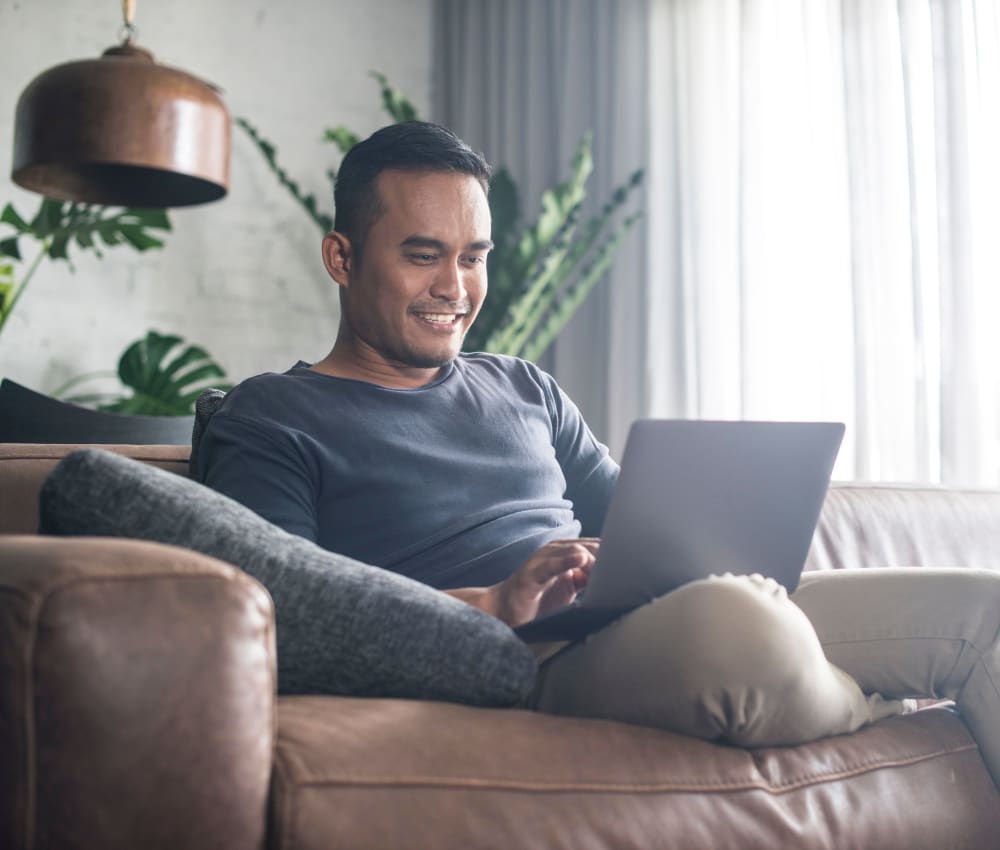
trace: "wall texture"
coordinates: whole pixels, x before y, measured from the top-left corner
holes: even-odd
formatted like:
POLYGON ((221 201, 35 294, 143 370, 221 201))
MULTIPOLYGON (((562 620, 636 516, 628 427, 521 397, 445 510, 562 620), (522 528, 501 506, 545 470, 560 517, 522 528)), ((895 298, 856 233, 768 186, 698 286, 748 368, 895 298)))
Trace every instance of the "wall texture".
MULTIPOLYGON (((108 250, 103 261, 77 252, 74 273, 63 263, 44 262, 0 336, 0 375, 48 392, 70 377, 88 371, 113 369, 124 346, 150 329, 178 334, 207 348, 235 380, 263 371, 284 369, 298 358, 317 359, 327 352, 335 336, 338 314, 336 291, 319 262, 319 230, 271 176, 258 152, 242 131, 234 127, 230 194, 220 202, 170 212, 174 228, 164 249, 140 254, 125 246, 108 250)), ((320 139, 324 128, 344 124, 365 135, 384 123, 376 85, 367 72, 377 68, 408 94, 424 115, 429 113, 431 69, 431 0, 302 0, 287 4, 242 0, 138 2, 135 20, 140 45, 152 50, 158 61, 184 69, 221 87, 232 115, 246 117, 276 144, 281 162, 306 190, 317 194, 322 209, 333 211, 325 171, 338 160, 336 149, 320 139)), ((10 179, 14 111, 18 95, 32 78, 54 64, 96 56, 116 41, 121 24, 120 3, 111 0, 0 0, 0 81, 0 207, 10 200, 24 217, 35 212, 40 198, 16 187, 10 179)))

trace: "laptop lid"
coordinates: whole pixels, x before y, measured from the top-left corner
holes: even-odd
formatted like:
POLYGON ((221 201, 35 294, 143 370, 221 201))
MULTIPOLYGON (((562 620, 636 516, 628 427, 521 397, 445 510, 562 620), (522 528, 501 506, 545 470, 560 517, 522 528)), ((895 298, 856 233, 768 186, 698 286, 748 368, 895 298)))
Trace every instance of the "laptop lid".
POLYGON ((692 580, 726 572, 737 574, 760 573, 774 578, 792 592, 798 584, 844 432, 842 423, 813 423, 671 420, 638 420, 630 430, 618 480, 603 524, 601 548, 585 592, 578 603, 515 629, 526 640, 577 638, 623 614, 692 580))

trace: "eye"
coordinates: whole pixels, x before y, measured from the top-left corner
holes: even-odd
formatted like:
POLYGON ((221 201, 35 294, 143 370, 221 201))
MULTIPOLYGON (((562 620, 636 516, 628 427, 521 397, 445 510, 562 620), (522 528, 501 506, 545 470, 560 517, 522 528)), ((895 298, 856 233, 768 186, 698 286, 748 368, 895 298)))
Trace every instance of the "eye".
POLYGON ((414 262, 424 264, 428 264, 434 262, 436 259, 436 255, 425 253, 413 253, 408 255, 409 259, 414 262))

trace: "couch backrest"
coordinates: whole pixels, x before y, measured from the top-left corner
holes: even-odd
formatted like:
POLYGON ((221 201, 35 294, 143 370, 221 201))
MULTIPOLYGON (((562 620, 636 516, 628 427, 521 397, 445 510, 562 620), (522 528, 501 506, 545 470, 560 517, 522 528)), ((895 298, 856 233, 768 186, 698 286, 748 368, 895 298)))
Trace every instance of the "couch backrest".
POLYGON ((807 559, 806 570, 880 566, 956 566, 1000 569, 1000 491, 914 484, 843 483, 831 485, 807 559))
MULTIPOLYGON (((0 534, 30 534, 36 532, 38 523, 38 495, 44 480, 55 465, 69 453, 84 446, 67 444, 34 444, 0 443, 0 534)), ((98 448, 122 454, 187 476, 190 447, 181 445, 102 445, 98 448)))
MULTIPOLYGON (((909 484, 836 483, 830 487, 806 563, 806 570, 880 566, 960 566, 1000 569, 1000 491, 959 489, 954 487, 909 484)), ((0 443, 0 533, 35 533, 38 520, 38 494, 46 476, 61 459, 81 445, 0 443)), ((182 475, 188 475, 189 446, 104 445, 99 447, 147 462, 182 475)))

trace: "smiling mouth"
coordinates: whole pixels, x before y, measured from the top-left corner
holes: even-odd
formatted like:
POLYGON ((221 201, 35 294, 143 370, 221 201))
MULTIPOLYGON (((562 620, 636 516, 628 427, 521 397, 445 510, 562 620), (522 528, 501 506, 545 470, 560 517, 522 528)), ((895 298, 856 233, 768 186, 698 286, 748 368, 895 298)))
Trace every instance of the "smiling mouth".
POLYGON ((454 325, 461 321, 468 313, 443 313, 421 312, 415 312, 412 314, 425 321, 434 325, 445 326, 454 325))

